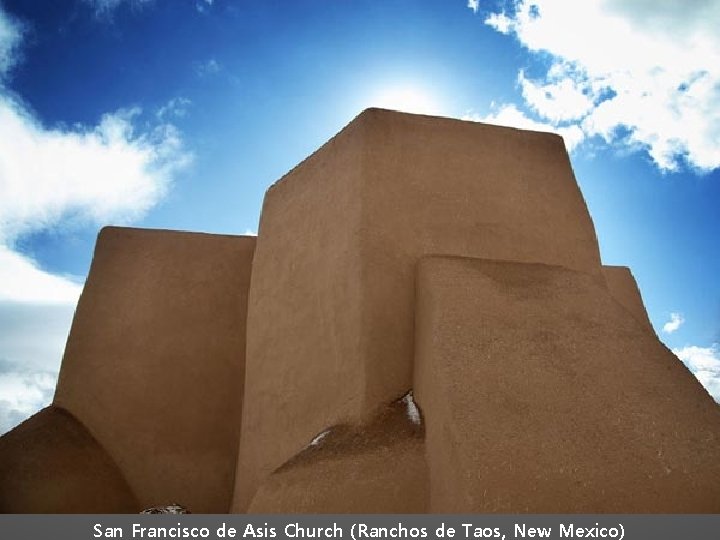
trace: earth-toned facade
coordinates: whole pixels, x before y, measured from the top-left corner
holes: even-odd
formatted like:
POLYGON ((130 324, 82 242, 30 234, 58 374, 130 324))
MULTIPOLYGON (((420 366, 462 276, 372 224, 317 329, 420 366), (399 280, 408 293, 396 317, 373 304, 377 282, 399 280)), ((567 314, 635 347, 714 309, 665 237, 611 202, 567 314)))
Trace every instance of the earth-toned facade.
POLYGON ((594 227, 561 139, 557 135, 369 108, 266 192, 257 238, 108 227, 99 236, 90 273, 76 311, 53 404, 0 439, 0 512, 131 512, 178 502, 194 513, 350 512, 417 513, 720 512, 720 407, 654 333, 632 274, 627 268, 602 265, 594 227))

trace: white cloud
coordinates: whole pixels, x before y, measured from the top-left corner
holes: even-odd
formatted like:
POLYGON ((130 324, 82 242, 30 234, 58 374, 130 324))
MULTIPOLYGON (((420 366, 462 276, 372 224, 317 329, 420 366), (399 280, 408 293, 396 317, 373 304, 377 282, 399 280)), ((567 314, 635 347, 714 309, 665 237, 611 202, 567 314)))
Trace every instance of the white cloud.
POLYGON ((715 400, 720 403, 720 349, 717 343, 710 347, 686 346, 682 348, 672 350, 675 355, 688 367, 715 400))
POLYGON ((46 406, 51 402, 57 379, 57 372, 26 370, 22 365, 14 364, 0 360, 0 436, 38 410, 46 406))
POLYGON ((582 119, 593 107, 593 102, 590 96, 589 88, 581 81, 568 77, 554 77, 547 81, 539 83, 526 78, 525 73, 521 71, 518 78, 524 100, 533 109, 553 123, 582 119))
POLYGON ((0 96, 0 214, 0 241, 7 243, 22 234, 51 226, 66 218, 87 219, 99 223, 112 220, 127 220, 139 217, 157 202, 165 192, 173 174, 187 163, 189 158, 183 151, 179 134, 171 124, 160 124, 149 132, 135 133, 133 118, 139 114, 138 110, 122 111, 105 115, 96 127, 67 130, 45 128, 21 105, 7 96, 0 96))
POLYGON ((485 23, 493 28, 499 32, 504 34, 508 34, 512 30, 513 26, 513 21, 503 12, 499 13, 492 13, 485 19, 485 23))
POLYGON ((663 327, 663 332, 670 334, 678 330, 685 320, 680 313, 670 313, 670 321, 666 322, 663 327))
POLYGON ((468 0, 467 7, 471 9, 474 13, 477 13, 479 8, 479 0, 468 0))
POLYGON ((550 67, 540 79, 532 80, 521 71, 519 81, 525 103, 542 118, 554 125, 570 120, 586 137, 599 136, 609 143, 621 142, 645 149, 661 170, 674 170, 683 162, 704 172, 720 167, 720 34, 716 29, 720 14, 720 3, 709 0, 696 0, 691 7, 680 3, 648 1, 588 0, 581 2, 568 2, 561 0, 513 0, 508 11, 489 13, 484 22, 501 33, 512 35, 525 47, 540 58, 550 60, 550 67))
POLYGON ((617 12, 631 21, 634 25, 642 27, 648 31, 662 35, 666 35, 670 32, 677 32, 681 35, 685 35, 699 33, 716 40, 716 42, 720 41, 720 37, 717 33, 717 22, 720 18, 720 4, 715 0, 691 0, 684 2, 649 0, 604 0, 610 12, 617 12))
POLYGON ((511 104, 500 107, 490 114, 483 116, 474 113, 466 114, 463 119, 536 131, 556 133, 562 136, 568 151, 572 151, 583 139, 584 135, 581 129, 575 125, 555 126, 548 122, 543 122, 532 119, 514 105, 511 104))
POLYGON ((71 279, 46 272, 41 269, 30 259, 0 244, 0 301, 38 303, 66 303, 71 304, 77 302, 82 286, 71 279))

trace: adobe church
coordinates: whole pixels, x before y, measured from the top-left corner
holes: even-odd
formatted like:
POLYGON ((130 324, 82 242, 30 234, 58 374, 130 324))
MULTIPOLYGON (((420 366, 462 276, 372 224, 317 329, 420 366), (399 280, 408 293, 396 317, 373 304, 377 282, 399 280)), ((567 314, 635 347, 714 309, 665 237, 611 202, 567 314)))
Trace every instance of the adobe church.
POLYGON ((594 227, 559 135, 370 108, 266 191, 257 237, 106 227, 99 235, 88 279, 76 310, 52 404, 0 438, 0 511, 18 513, 135 513, 149 507, 178 503, 197 513, 720 513, 720 409, 690 372, 655 336, 630 269, 602 265, 594 227))

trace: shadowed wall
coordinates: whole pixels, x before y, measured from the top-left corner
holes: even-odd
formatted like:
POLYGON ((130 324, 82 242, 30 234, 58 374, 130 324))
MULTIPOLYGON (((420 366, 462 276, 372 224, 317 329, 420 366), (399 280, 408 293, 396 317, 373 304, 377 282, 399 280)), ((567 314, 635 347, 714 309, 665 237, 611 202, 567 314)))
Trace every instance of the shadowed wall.
POLYGON ((91 269, 75 315, 62 364, 54 404, 65 408, 85 424, 118 465, 143 507, 179 502, 195 512, 227 512, 232 494, 243 398, 246 303, 255 238, 112 227, 103 229, 99 236, 91 269))
POLYGON ((424 430, 418 418, 414 421, 409 418, 404 402, 395 402, 379 412, 372 422, 364 426, 335 426, 275 471, 263 482, 252 500, 247 513, 423 513, 428 511, 429 493, 427 466, 425 461, 424 430))
POLYGON ((82 424, 66 411, 50 405, 0 438, 0 513, 134 513, 142 509, 116 464, 82 424))

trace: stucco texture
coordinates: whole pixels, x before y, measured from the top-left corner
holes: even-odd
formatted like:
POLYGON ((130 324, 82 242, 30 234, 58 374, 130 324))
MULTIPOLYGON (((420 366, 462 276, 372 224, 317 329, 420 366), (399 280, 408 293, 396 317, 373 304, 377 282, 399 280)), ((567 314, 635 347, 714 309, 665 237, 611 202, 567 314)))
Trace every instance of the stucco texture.
POLYGON ((552 263, 601 276, 600 256, 594 229, 572 171, 562 139, 555 135, 461 121, 369 109, 269 189, 263 204, 248 307, 247 380, 234 511, 245 511, 261 479, 304 447, 315 433, 335 424, 367 422, 379 408, 404 394, 412 386, 414 295, 414 271, 417 258, 430 253, 552 263))
POLYGON ((417 279, 415 393, 426 422, 426 451, 431 485, 430 506, 432 513, 699 513, 720 511, 720 409, 695 378, 646 326, 612 297, 602 281, 591 275, 551 265, 513 263, 462 258, 432 257, 421 260, 417 279))
POLYGON ((196 512, 227 513, 232 494, 243 398, 246 306, 255 238, 110 227, 100 233, 91 267, 73 322, 62 364, 54 404, 68 410, 82 422, 116 462, 143 508, 178 502, 196 512))

